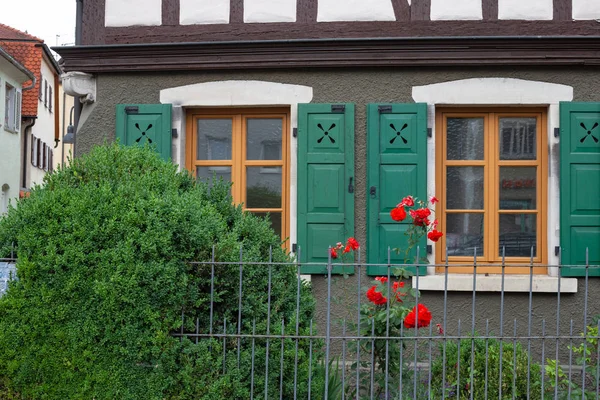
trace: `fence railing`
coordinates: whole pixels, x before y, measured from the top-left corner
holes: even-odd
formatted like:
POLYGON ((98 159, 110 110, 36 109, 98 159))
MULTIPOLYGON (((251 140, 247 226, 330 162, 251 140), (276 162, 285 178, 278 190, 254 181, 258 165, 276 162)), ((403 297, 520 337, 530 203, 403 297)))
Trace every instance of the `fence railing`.
POLYGON ((16 274, 15 264, 16 260, 14 259, 0 259, 0 297, 4 294, 7 289, 9 281, 15 278, 16 274))
MULTIPOLYGON (((219 366, 215 374, 223 376, 230 373, 245 384, 252 399, 600 399, 600 348, 599 344, 600 312, 600 279, 591 277, 600 265, 585 265, 583 277, 576 278, 576 289, 561 276, 560 270, 568 266, 513 265, 505 262, 498 264, 463 263, 459 265, 427 265, 432 276, 412 276, 406 271, 419 265, 391 264, 374 265, 362 262, 360 249, 345 263, 344 274, 333 274, 337 263, 329 257, 324 267, 326 274, 307 276, 302 274, 303 267, 312 265, 295 262, 250 262, 240 248, 239 262, 219 262, 214 255, 211 261, 190 263, 198 280, 189 283, 198 289, 196 301, 181 311, 181 329, 171 334, 192 346, 206 345, 219 366), (472 290, 453 290, 452 281, 468 281, 472 290), (367 276, 368 267, 382 267, 385 272, 377 276, 367 276), (492 278, 500 282, 497 288, 482 287, 481 282, 492 278), (443 283, 434 288, 426 282, 432 277, 443 283), (549 268, 555 269, 554 277, 543 272, 549 268), (518 280, 520 290, 510 287, 518 280), (518 266, 520 274, 511 274, 518 266)), ((14 277, 14 260, 2 259, 0 263, 0 286, 14 277)))
POLYGON ((600 284, 589 274, 600 266, 587 264, 583 278, 576 278, 576 290, 562 290, 566 279, 560 277, 563 266, 543 266, 531 264, 523 274, 523 265, 463 263, 460 267, 446 264, 434 266, 438 279, 442 275, 444 284, 435 290, 422 291, 420 285, 431 277, 419 276, 409 277, 406 269, 416 265, 372 265, 363 263, 358 250, 353 261, 344 264, 352 273, 334 275, 336 264, 329 258, 324 275, 312 275, 307 282, 301 272, 307 264, 267 262, 263 263, 214 261, 193 263, 211 284, 206 287, 206 305, 195 310, 182 310, 182 329, 172 335, 198 343, 211 343, 220 354, 223 372, 236 367, 249 382, 251 398, 400 399, 454 398, 459 399, 588 399, 600 397, 600 349, 598 345, 600 321, 600 284), (492 276, 501 283, 495 292, 484 291, 477 282, 492 276), (453 291, 450 282, 457 279, 471 281, 472 291, 453 291), (376 277, 366 275, 367 267, 384 266, 386 273, 376 277), (528 290, 515 293, 509 285, 516 280, 527 282, 528 290), (281 292, 282 269, 295 281, 285 280, 285 293, 281 292), (306 290, 314 296, 314 311, 306 301, 306 290), (553 267, 556 276, 538 272, 553 267), (520 274, 511 274, 515 267, 521 267, 520 274), (464 272, 466 264, 476 273, 464 272), (228 306, 224 307, 224 296, 229 298, 228 306))

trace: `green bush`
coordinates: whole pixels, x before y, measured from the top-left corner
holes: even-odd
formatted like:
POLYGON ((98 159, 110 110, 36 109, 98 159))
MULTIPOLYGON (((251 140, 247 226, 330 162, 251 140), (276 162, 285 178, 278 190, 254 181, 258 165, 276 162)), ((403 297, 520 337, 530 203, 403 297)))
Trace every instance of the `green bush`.
POLYGON ((460 339, 460 350, 457 341, 448 340, 446 347, 446 369, 445 386, 443 386, 443 345, 440 346, 440 356, 432 363, 432 390, 438 399, 444 393, 443 398, 457 398, 457 392, 460 399, 470 399, 472 391, 474 399, 481 399, 486 398, 486 368, 487 370, 487 399, 499 398, 500 390, 500 365, 502 365, 502 398, 515 399, 541 399, 541 369, 538 363, 530 362, 530 375, 529 396, 527 390, 528 362, 528 354, 518 342, 514 348, 513 342, 502 342, 502 362, 500 362, 500 341, 493 339, 474 338, 476 339, 460 339), (471 356, 472 342, 474 350, 474 358, 473 379, 471 382, 471 356), (516 351, 516 365, 513 359, 516 351))
MULTIPOLYGON (((186 317, 183 329, 193 333, 197 317, 200 332, 209 332, 211 266, 190 265, 189 261, 209 261, 214 250, 216 262, 238 262, 243 247, 243 261, 289 261, 268 221, 243 212, 239 206, 232 205, 228 186, 222 183, 210 188, 160 158, 151 149, 113 145, 95 148, 90 154, 73 160, 71 165, 48 176, 43 187, 37 187, 0 221, 0 257, 7 256, 12 246, 18 251, 17 279, 0 300, 0 397, 34 399, 190 399, 249 398, 251 363, 255 364, 255 393, 264 393, 265 380, 268 376, 268 398, 279 398, 281 340, 270 340, 269 373, 265 373, 265 341, 256 340, 253 347, 250 339, 236 340, 200 340, 197 344, 170 335, 182 329, 182 310, 186 317)), ((224 264, 215 266, 213 332, 222 333, 224 324, 229 333, 236 332, 238 320, 239 264, 224 264)), ((266 333, 267 314, 267 286, 269 267, 243 265, 242 333, 250 333, 255 320, 257 333, 266 333)), ((280 333, 282 321, 288 334, 296 331, 296 267, 272 266, 271 333, 280 333)), ((293 391, 295 342, 285 340, 283 397, 288 399, 293 391)), ((315 304, 308 287, 301 285, 300 334, 307 333, 315 304)), ((298 382, 307 382, 309 370, 308 342, 298 342, 298 382)), ((306 398, 307 385, 301 385, 298 395, 306 398)))

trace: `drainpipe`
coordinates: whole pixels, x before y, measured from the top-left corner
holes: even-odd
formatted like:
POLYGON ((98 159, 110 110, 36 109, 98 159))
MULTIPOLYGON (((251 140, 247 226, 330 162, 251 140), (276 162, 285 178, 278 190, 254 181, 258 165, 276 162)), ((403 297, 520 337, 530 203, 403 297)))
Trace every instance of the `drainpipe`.
MULTIPOLYGON (((76 18, 75 41, 75 45, 78 46, 82 44, 82 28, 83 6, 83 0, 76 0, 76 18)), ((74 120, 75 132, 77 133, 79 129, 79 122, 80 116, 82 112, 82 104, 80 100, 75 97, 74 106, 74 120)), ((73 158, 76 153, 76 145, 74 142, 73 147, 73 158)))
POLYGON ((21 183, 23 188, 27 188, 27 165, 28 143, 28 137, 31 130, 36 123, 38 117, 25 117, 31 120, 31 123, 25 127, 24 132, 23 146, 22 179, 21 183))

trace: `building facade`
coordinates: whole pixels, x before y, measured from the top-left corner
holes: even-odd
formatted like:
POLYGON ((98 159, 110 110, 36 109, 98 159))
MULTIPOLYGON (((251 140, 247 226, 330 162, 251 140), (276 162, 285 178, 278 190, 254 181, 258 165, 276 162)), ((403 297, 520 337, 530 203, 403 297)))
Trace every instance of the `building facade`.
MULTIPOLYGON (((301 248, 301 262, 326 263, 328 246, 353 235, 363 244, 364 260, 372 264, 388 264, 388 248, 405 247, 407 223, 394 223, 388 214, 405 195, 439 198, 435 216, 446 235, 437 243, 422 241, 420 251, 429 261, 419 268, 419 287, 434 305, 444 287, 444 264, 452 266, 447 286, 458 305, 472 288, 473 259, 490 266, 477 281, 477 291, 527 292, 530 287, 527 277, 533 271, 535 292, 566 294, 563 307, 576 309, 585 301, 577 282, 587 271, 582 265, 600 265, 600 82, 598 73, 600 34, 600 4, 583 0, 472 0, 452 3, 444 0, 374 0, 368 1, 290 0, 275 2, 252 0, 220 0, 209 3, 195 0, 104 1, 83 4, 80 46, 56 48, 63 59, 63 66, 86 102, 77 129, 77 155, 108 139, 128 144, 151 142, 164 157, 204 179, 217 175, 233 182, 232 197, 249 211, 270 216, 273 225, 291 251, 301 248), (563 268, 559 284, 557 265, 573 266, 563 268), (502 269, 503 260, 512 267, 502 269)), ((304 273, 313 275, 314 291, 325 291, 324 267, 316 264, 304 268, 304 273)), ((365 271, 372 276, 385 273, 388 267, 372 265, 365 271)), ((404 263, 404 256, 390 252, 391 262, 404 263)), ((586 273, 600 277, 596 267, 586 273)), ((525 301, 516 293, 511 301, 525 301)))
MULTIPOLYGON (((23 84, 34 79, 33 74, 0 47, 0 100, 0 114, 1 118, 0 125, 0 215, 7 212, 10 201, 16 200, 19 196, 21 164, 20 160, 21 126, 21 113, 23 89, 23 84)), ((30 85, 24 89, 34 89, 30 85)))
MULTIPOLYGON (((20 187, 25 192, 35 185, 42 183, 45 175, 53 169, 54 159, 54 150, 59 138, 59 78, 62 71, 43 40, 0 23, 0 45, 13 57, 34 74, 35 80, 33 89, 23 92, 21 117, 20 170, 20 187)), ((26 81, 25 85, 31 85, 26 81)))

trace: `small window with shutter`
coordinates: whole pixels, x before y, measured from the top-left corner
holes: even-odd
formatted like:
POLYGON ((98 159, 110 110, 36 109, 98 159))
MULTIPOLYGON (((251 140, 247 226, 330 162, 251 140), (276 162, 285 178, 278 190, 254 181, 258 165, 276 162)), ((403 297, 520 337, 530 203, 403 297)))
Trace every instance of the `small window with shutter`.
POLYGON ((51 86, 49 86, 49 90, 48 107, 49 111, 52 112, 53 102, 53 90, 51 86))
POLYGON ((48 83, 45 79, 44 81, 44 106, 47 107, 48 93, 48 83))

